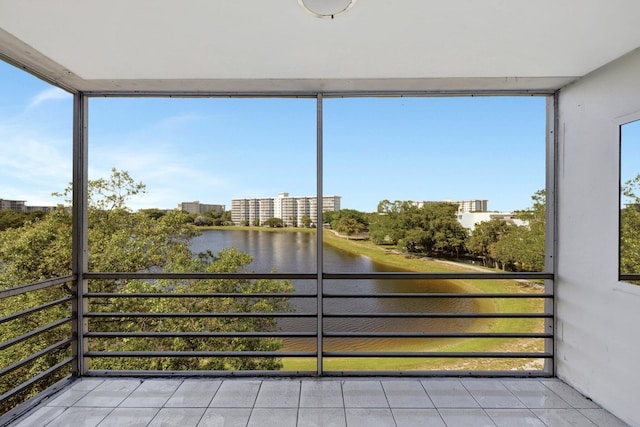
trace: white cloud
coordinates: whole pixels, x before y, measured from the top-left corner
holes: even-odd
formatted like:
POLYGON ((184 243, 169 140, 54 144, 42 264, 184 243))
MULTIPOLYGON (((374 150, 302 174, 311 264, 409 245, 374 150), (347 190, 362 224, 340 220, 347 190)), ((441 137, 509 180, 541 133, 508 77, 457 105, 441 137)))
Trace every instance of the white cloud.
POLYGON ((48 101, 55 100, 59 100, 71 98, 71 94, 61 89, 56 87, 52 87, 42 91, 36 95, 31 99, 29 104, 29 108, 35 108, 48 101))

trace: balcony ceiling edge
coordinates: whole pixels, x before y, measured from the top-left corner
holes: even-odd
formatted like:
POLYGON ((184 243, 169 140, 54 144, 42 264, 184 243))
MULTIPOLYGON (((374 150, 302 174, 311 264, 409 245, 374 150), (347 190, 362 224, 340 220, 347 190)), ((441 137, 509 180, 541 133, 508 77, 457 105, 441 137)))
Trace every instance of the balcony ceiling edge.
POLYGON ((294 78, 208 79, 197 78, 163 79, 84 79, 0 28, 0 58, 48 82, 73 93, 78 92, 114 94, 161 94, 165 93, 190 94, 194 95, 223 93, 240 94, 311 94, 320 92, 351 93, 428 93, 537 92, 553 92, 578 79, 580 76, 553 76, 545 77, 515 76, 493 77, 426 77, 408 78, 404 77, 390 78, 310 78, 298 79, 294 78))

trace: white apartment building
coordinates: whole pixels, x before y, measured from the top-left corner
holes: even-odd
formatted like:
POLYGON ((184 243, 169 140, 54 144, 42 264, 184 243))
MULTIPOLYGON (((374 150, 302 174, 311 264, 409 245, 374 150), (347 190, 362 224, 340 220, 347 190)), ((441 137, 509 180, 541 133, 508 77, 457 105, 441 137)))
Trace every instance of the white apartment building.
MULTIPOLYGON (((303 225, 302 220, 303 216, 308 216, 314 228, 317 224, 318 219, 317 198, 314 196, 289 196, 289 193, 284 192, 279 194, 274 198, 254 198, 232 199, 232 222, 236 225, 248 224, 251 225, 261 225, 267 220, 271 218, 280 218, 286 227, 298 227, 303 225)), ((341 196, 322 196, 323 212, 340 210, 340 202, 341 196)))
POLYGON ((482 222, 489 221, 493 219, 499 219, 515 225, 525 225, 526 222, 516 218, 515 217, 513 212, 463 212, 456 215, 458 220, 463 227, 472 231, 474 230, 476 225, 482 222))
POLYGON ((210 211, 223 212, 226 210, 226 206, 218 204, 205 204, 198 201, 191 202, 183 202, 178 204, 178 210, 184 211, 189 213, 202 214, 210 211))

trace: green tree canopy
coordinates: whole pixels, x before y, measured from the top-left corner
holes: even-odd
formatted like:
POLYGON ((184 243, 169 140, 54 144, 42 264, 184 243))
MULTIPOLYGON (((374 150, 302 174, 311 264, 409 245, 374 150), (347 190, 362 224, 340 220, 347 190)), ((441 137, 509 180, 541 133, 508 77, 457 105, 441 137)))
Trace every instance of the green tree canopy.
POLYGON ((496 261, 497 252, 496 251, 496 246, 499 241, 508 235, 513 225, 502 219, 492 219, 490 220, 481 222, 476 225, 467 243, 467 248, 471 254, 475 255, 481 258, 485 267, 493 267, 496 261))
POLYGON ((276 228, 283 227, 284 223, 282 219, 276 217, 272 217, 264 221, 262 225, 267 226, 272 228, 276 228))
POLYGON ((517 212, 516 218, 524 221, 526 225, 522 225, 511 227, 505 237, 499 240, 495 245, 495 258, 501 263, 503 268, 524 271, 544 271, 546 240, 546 196, 544 190, 539 190, 532 196, 533 204, 529 209, 517 212))
MULTIPOLYGON (((129 198, 145 191, 144 185, 133 180, 127 172, 114 169, 110 178, 90 181, 88 219, 89 271, 110 272, 234 272, 244 270, 251 261, 250 256, 231 249, 215 254, 207 253, 193 256, 188 241, 198 234, 188 215, 182 212, 172 211, 160 216, 147 211, 133 212, 125 205, 129 198)), ((71 274, 71 210, 61 208, 36 221, 0 232, 0 287, 5 288, 71 274)), ((124 312, 277 312, 290 310, 287 298, 201 298, 91 298, 89 311, 124 312)), ((89 282, 89 291, 126 294, 134 292, 157 293, 174 292, 215 294, 221 292, 247 293, 256 292, 290 293, 293 289, 289 281, 266 280, 155 280, 97 280, 89 282)), ((187 318, 91 319, 90 331, 218 331, 222 332, 271 331, 278 327, 275 318, 187 318)), ((90 340, 91 349, 108 351, 189 350, 231 350, 272 351, 282 347, 281 339, 236 337, 197 340, 190 338, 132 339, 127 340, 111 339, 90 340)), ((271 357, 243 358, 224 357, 207 360, 177 357, 147 359, 111 358, 90 360, 92 369, 278 369, 281 365, 279 359, 271 357)), ((8 366, 71 334, 69 327, 55 329, 44 339, 30 339, 4 350, 0 355, 0 366, 8 366)), ((66 306, 55 306, 47 311, 28 317, 28 321, 16 322, 0 330, 0 341, 5 342, 57 319, 71 316, 66 306)), ((57 287, 8 299, 0 310, 2 316, 18 312, 46 301, 58 299, 71 292, 67 287, 57 287)), ((29 378, 41 371, 43 366, 51 366, 59 361, 59 354, 53 354, 14 374, 29 378)), ((17 377, 6 376, 3 387, 20 382, 17 377)), ((59 196, 70 196, 70 187, 59 196)))
POLYGON ((464 249, 467 233, 456 218, 457 206, 451 203, 442 202, 426 203, 419 207, 411 201, 394 201, 382 200, 378 206, 378 215, 371 220, 370 227, 370 237, 373 242, 379 244, 393 244, 408 252, 439 256, 459 255, 464 249))
POLYGON ((38 211, 26 212, 7 209, 5 210, 0 210, 0 231, 5 230, 9 228, 17 228, 22 226, 28 222, 37 220, 42 218, 46 213, 42 211, 38 211))
POLYGON ((622 192, 625 199, 624 207, 622 207, 620 215, 620 273, 625 274, 636 274, 640 273, 640 197, 637 192, 640 188, 640 173, 634 178, 629 180, 623 185, 622 192))

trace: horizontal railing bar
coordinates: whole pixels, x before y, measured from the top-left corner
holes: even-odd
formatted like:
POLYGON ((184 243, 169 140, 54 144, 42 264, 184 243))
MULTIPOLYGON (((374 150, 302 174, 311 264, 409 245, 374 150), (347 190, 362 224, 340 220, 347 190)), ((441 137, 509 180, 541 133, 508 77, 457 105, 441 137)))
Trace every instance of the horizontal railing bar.
POLYGON ((53 366, 29 380, 24 382, 10 390, 1 395, 0 396, 0 404, 25 389, 53 374, 64 367, 72 362, 74 358, 70 357, 53 366))
MULTIPOLYGON (((285 313, 281 312, 271 313, 253 313, 249 312, 233 313, 206 313, 202 312, 192 313, 167 313, 133 312, 129 313, 123 312, 89 312, 84 314, 84 317, 93 318, 120 318, 124 317, 131 318, 188 318, 192 317, 205 318, 256 317, 275 318, 296 317, 303 318, 316 317, 316 313, 285 313)), ((554 316, 549 313, 324 313, 323 317, 342 318, 542 318, 551 318, 554 316)))
POLYGON ((51 345, 50 346, 35 353, 26 358, 19 361, 0 370, 0 377, 1 377, 14 370, 18 369, 34 360, 39 358, 53 351, 72 343, 73 339, 71 338, 67 338, 51 345))
POLYGON ((143 317, 152 318, 189 318, 193 317, 204 318, 255 317, 275 318, 296 317, 305 318, 316 317, 316 313, 285 313, 281 312, 269 313, 254 313, 250 312, 230 313, 207 313, 203 312, 191 313, 185 313, 181 312, 175 313, 163 313, 133 312, 129 313, 123 312, 88 312, 84 314, 84 318, 108 318, 113 317, 122 318, 120 317, 137 318, 143 317))
POLYGON ((27 293, 55 286, 66 283, 72 282, 77 277, 74 275, 67 275, 28 284, 22 285, 7 289, 0 290, 0 299, 2 299, 27 293))
MULTIPOLYGON (((332 338, 445 338, 553 338, 553 334, 547 333, 494 333, 472 332, 444 333, 428 332, 325 332, 322 336, 332 338)), ((318 335, 314 332, 88 332, 83 335, 90 338, 156 338, 179 337, 196 337, 200 338, 221 337, 283 337, 296 338, 315 337, 318 335)))
POLYGON ((21 312, 16 313, 0 318, 0 324, 31 314, 37 312, 50 308, 54 306, 62 304, 73 300, 73 296, 68 296, 42 305, 25 310, 21 312))
POLYGON ((159 338, 182 337, 198 338, 221 337, 289 337, 317 337, 317 332, 283 332, 277 331, 275 332, 87 332, 83 334, 84 337, 95 338, 159 338))
POLYGON ((56 328, 66 323, 71 322, 72 318, 64 318, 57 321, 44 326, 12 339, 4 342, 0 344, 0 350, 3 350, 35 336, 39 335, 43 333, 56 328))
POLYGON ((342 358, 346 357, 377 358, 515 358, 524 358, 528 359, 535 358, 553 358, 553 354, 549 353, 537 353, 483 352, 369 352, 361 351, 359 352, 322 352, 323 357, 338 357, 342 358))
POLYGON ((405 313, 333 313, 329 312, 322 315, 325 317, 338 318, 551 318, 554 316, 549 313, 405 313))
POLYGON ((377 377, 419 377, 424 379, 434 377, 475 377, 490 378, 499 377, 518 378, 541 377, 549 378, 554 375, 542 370, 513 370, 501 371, 489 370, 485 371, 473 370, 418 370, 414 371, 323 371, 323 377, 370 377, 374 375, 377 377))
POLYGON ((360 294, 323 293, 323 298, 505 298, 522 299, 553 298, 555 295, 546 293, 542 294, 525 294, 503 293, 471 293, 467 294, 463 293, 382 293, 360 294))
POLYGON ((325 332, 322 336, 330 338, 553 338, 554 335, 550 333, 520 333, 516 332, 500 333, 472 332, 453 332, 449 333, 435 332, 325 332))
POLYGON ((530 279, 541 280, 554 278, 553 273, 535 272, 525 272, 511 273, 503 272, 497 273, 489 272, 485 273, 479 272, 433 272, 429 273, 423 272, 419 273, 415 272, 364 272, 362 273, 323 273, 323 278, 327 280, 341 280, 345 279, 354 280, 381 279, 410 279, 434 280, 453 279, 487 279, 491 280, 498 279, 511 280, 522 279, 530 279))
MULTIPOLYGON (((317 298, 317 294, 277 293, 88 293, 83 296, 89 298, 317 298)), ((507 298, 520 299, 553 298, 554 294, 525 294, 503 293, 405 293, 378 293, 356 294, 328 293, 324 293, 323 298, 507 298)))
POLYGON ((619 276, 619 280, 624 281, 640 281, 640 274, 620 274, 619 276))
POLYGON ((304 279, 313 280, 317 279, 317 273, 207 273, 203 272, 191 273, 150 273, 146 272, 142 273, 128 272, 88 272, 83 274, 83 278, 91 280, 112 279, 178 279, 195 280, 218 279, 304 279))
POLYGON ((168 371, 160 370, 88 370, 84 376, 97 378, 104 377, 178 377, 274 377, 304 376, 310 377, 318 375, 316 371, 287 371, 283 370, 279 371, 267 370, 172 370, 168 371))
POLYGON ((88 298, 317 298, 317 294, 278 293, 239 293, 234 293, 87 293, 83 295, 88 298))
MULTIPOLYGON (((455 279, 501 279, 505 280, 528 279, 541 280, 554 278, 553 273, 535 272, 525 272, 511 273, 503 272, 497 273, 489 272, 485 273, 475 272, 434 272, 430 273, 422 272, 364 272, 360 273, 323 273, 323 278, 327 280, 341 280, 346 279, 355 280, 378 279, 413 279, 432 280, 455 279)), ((88 272, 83 274, 84 278, 92 280, 105 279, 189 279, 193 280, 214 279, 300 279, 317 280, 317 273, 206 273, 202 272, 194 273, 168 273, 114 272, 88 272)))
POLYGON ((104 357, 106 358, 111 357, 317 357, 317 352, 292 351, 290 352, 264 351, 173 351, 150 352, 144 351, 130 351, 116 352, 91 351, 83 353, 85 357, 93 358, 104 357))

